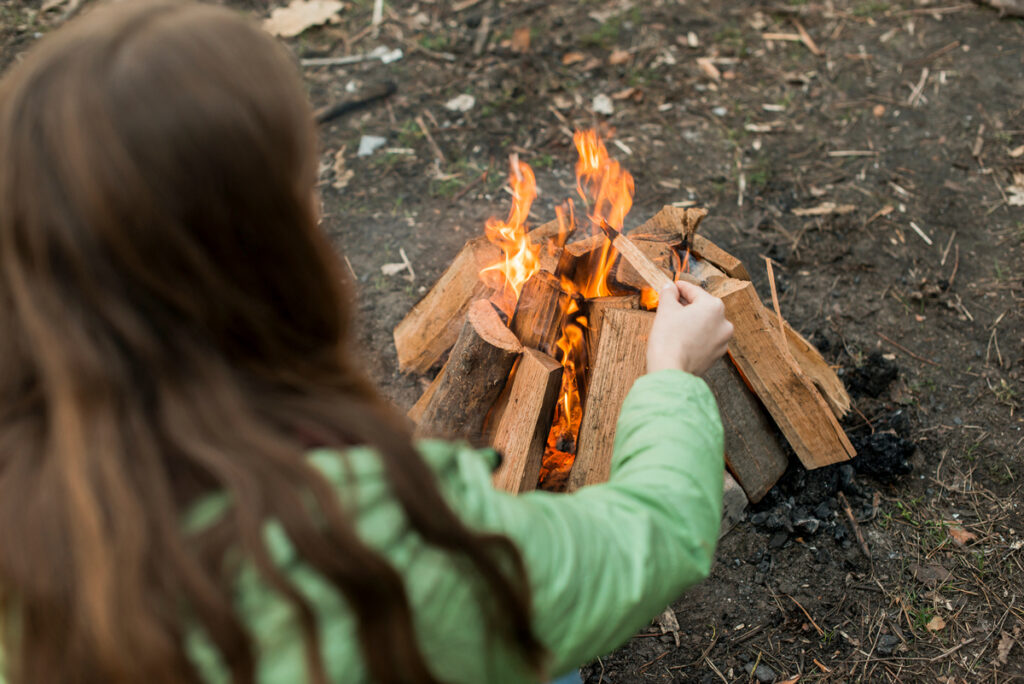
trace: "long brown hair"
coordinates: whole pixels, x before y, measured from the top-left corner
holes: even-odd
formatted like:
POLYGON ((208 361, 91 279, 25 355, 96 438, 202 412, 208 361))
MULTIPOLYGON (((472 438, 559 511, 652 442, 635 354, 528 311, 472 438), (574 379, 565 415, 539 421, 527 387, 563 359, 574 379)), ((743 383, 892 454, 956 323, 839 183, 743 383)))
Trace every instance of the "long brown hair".
POLYGON ((332 488, 303 456, 309 446, 373 445, 380 454, 391 489, 412 528, 428 542, 465 557, 489 590, 489 608, 507 628, 506 636, 537 669, 541 651, 529 625, 529 590, 519 552, 507 538, 470 531, 446 505, 429 468, 413 448, 407 429, 354 368, 349 351, 347 298, 335 252, 317 226, 311 197, 316 175, 315 131, 303 88, 288 54, 268 36, 229 10, 199 5, 133 2, 100 8, 47 38, 0 83, 0 617, 10 675, 15 682, 195 682, 200 678, 182 646, 190 624, 206 633, 236 682, 253 682, 258 653, 232 602, 226 548, 240 552, 294 608, 306 646, 308 680, 326 682, 314 611, 269 557, 262 531, 268 519, 279 521, 299 554, 345 596, 357 621, 361 652, 372 679, 387 683, 436 682, 415 639, 409 603, 397 570, 358 537, 332 488), (182 530, 183 513, 200 495, 225 492, 232 504, 223 521, 197 538, 182 530))

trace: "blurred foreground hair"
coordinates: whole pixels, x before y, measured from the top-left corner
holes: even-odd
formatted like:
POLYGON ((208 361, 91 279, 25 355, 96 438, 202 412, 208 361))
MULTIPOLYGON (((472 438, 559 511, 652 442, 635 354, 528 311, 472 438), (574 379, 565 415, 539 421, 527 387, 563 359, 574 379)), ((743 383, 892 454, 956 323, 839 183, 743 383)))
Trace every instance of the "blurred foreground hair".
POLYGON ((402 423, 373 392, 349 356, 347 299, 333 249, 316 225, 312 196, 316 173, 315 132, 303 87, 286 52, 271 38, 228 9, 189 4, 127 2, 100 8, 46 38, 0 84, 0 617, 9 676, 17 684, 198 682, 199 676, 183 648, 187 631, 200 629, 217 649, 234 682, 253 682, 259 654, 232 602, 235 554, 255 566, 265 581, 290 601, 306 645, 308 681, 327 682, 313 609, 270 559, 262 531, 268 520, 279 521, 299 555, 344 594, 357 621, 361 649, 371 679, 384 683, 435 683, 415 636, 409 603, 398 571, 360 539, 329 484, 304 455, 311 446, 373 445, 381 454, 389 484, 414 530, 430 543, 466 558, 482 579, 511 641, 536 668, 541 651, 529 627, 529 594, 521 558, 508 538, 471 532, 449 509, 402 423), (190 505, 212 491, 225 493, 231 505, 223 520, 200 534, 187 534, 181 523, 190 505))

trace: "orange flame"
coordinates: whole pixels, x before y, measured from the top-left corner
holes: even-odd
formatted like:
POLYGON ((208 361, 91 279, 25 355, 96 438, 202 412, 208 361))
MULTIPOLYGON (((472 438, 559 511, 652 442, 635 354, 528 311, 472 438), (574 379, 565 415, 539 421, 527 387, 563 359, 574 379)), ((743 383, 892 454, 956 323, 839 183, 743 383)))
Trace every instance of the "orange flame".
MULTIPOLYGON (((575 459, 576 443, 583 415, 583 385, 587 361, 585 337, 586 319, 579 315, 578 306, 574 299, 570 305, 562 337, 558 342, 558 357, 563 366, 562 387, 548 439, 540 483, 550 488, 558 488, 575 459)), ((595 130, 575 132, 574 140, 579 156, 576 167, 577 188, 593 227, 599 231, 602 222, 621 232, 625 218, 631 208, 634 186, 633 177, 608 155, 607 149, 595 130)), ((588 298, 613 295, 607 282, 618 253, 607 238, 586 264, 578 264, 577 271, 589 274, 586 282, 581 284, 579 294, 588 298)), ((576 290, 573 282, 563 276, 563 286, 569 293, 576 290)))
MULTIPOLYGON (((631 208, 634 189, 633 177, 616 161, 610 158, 606 147, 595 130, 575 132, 574 140, 579 157, 576 167, 577 190, 589 208, 589 218, 598 231, 602 223, 606 223, 617 231, 622 231, 625 217, 631 208)), ((607 283, 608 278, 617 255, 610 242, 606 240, 597 256, 589 266, 590 278, 582 293, 588 297, 608 296, 612 294, 607 283)))
POLYGON ((535 176, 529 165, 513 156, 510 161, 512 169, 509 182, 513 192, 513 203, 507 220, 503 221, 496 218, 487 219, 486 234, 490 241, 503 250, 504 260, 480 270, 480 277, 483 282, 497 290, 495 303, 507 314, 511 316, 525 282, 540 269, 539 255, 541 247, 532 243, 526 230, 526 224, 531 206, 537 195, 535 176))

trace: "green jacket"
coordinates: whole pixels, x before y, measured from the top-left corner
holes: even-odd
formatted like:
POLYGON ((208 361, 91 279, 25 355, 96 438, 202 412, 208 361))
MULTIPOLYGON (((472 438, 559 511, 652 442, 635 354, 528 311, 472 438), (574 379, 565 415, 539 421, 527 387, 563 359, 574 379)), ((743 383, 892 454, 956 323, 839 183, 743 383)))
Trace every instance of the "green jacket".
MULTIPOLYGON (((520 547, 532 587, 535 632, 550 651, 548 674, 559 675, 617 647, 686 590, 709 574, 720 524, 723 468, 723 432, 714 399, 702 379, 677 371, 664 371, 639 378, 623 405, 616 432, 610 482, 566 495, 535 491, 515 497, 493 489, 490 476, 497 460, 493 452, 440 441, 424 441, 418 447, 435 472, 449 504, 470 526, 507 535, 520 547)), ((313 451, 309 457, 336 486, 343 503, 356 505, 359 532, 402 573, 413 608, 421 647, 441 680, 461 684, 535 682, 518 658, 487 628, 469 571, 447 554, 426 544, 407 528, 399 505, 391 498, 380 461, 369 448, 353 448, 345 454, 353 469, 346 472, 336 451, 313 451)), ((238 607, 259 643, 261 684, 294 684, 305 681, 303 642, 288 602, 266 586, 252 568, 243 571, 238 582, 238 607)), ((267 533, 274 558, 317 610, 326 665, 333 682, 366 682, 352 619, 343 599, 295 554, 278 524, 269 523, 267 533)), ((210 682, 228 682, 214 650, 198 631, 189 639, 190 654, 210 682)), ((206 499, 190 524, 202 524, 224 510, 224 500, 206 499)))

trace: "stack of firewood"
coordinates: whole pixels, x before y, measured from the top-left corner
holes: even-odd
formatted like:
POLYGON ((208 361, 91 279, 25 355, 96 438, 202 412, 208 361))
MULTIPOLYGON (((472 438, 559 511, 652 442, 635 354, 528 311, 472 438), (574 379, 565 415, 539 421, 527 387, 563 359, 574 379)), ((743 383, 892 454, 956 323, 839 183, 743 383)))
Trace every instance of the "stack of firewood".
POLYGON ((401 370, 424 374, 443 362, 443 367, 409 414, 421 435, 456 437, 492 444, 505 457, 494 482, 511 493, 537 488, 543 469, 546 488, 572 490, 608 479, 617 416, 630 386, 645 370, 645 352, 658 286, 671 279, 689 278, 723 301, 735 331, 727 356, 704 376, 717 399, 725 429, 726 464, 743 491, 733 485, 732 495, 758 502, 783 474, 787 465, 784 439, 805 467, 811 469, 846 460, 856 455, 839 422, 850 408, 850 399, 838 377, 816 349, 759 298, 742 263, 696 231, 707 211, 668 206, 629 235, 603 234, 567 241, 555 221, 530 231, 531 242, 542 245, 539 270, 526 283, 510 316, 492 303, 492 293, 478 273, 503 258, 499 249, 482 237, 468 242, 432 289, 395 329, 394 336, 401 370), (574 372, 583 411, 569 462, 561 466, 544 462, 552 453, 551 428, 566 372, 574 372), (607 279, 610 296, 582 298, 572 284, 590 276, 598 254, 607 254, 610 245, 614 250, 607 279), (559 347, 572 308, 586 333, 576 356, 587 361, 568 366, 559 347))

